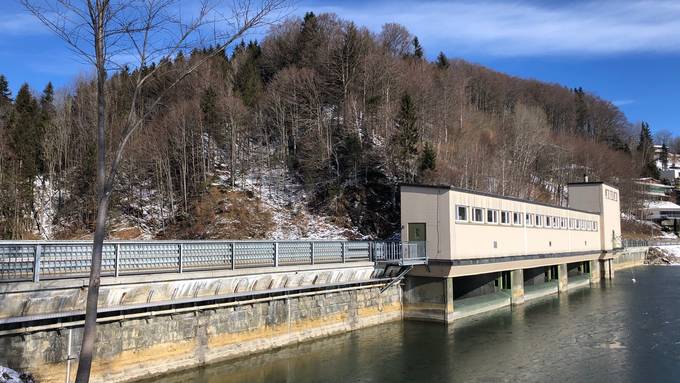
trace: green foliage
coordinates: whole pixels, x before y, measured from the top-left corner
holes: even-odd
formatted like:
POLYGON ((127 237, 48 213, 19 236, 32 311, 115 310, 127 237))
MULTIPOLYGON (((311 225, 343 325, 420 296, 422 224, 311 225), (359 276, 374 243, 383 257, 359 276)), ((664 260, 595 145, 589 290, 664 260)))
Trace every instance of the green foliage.
POLYGON ((422 47, 419 42, 418 37, 414 37, 412 41, 414 52, 414 57, 419 58, 417 59, 422 59, 424 55, 424 51, 422 47))
POLYGON ((436 64, 437 68, 442 69, 446 69, 449 67, 449 63, 448 59, 444 53, 442 52, 441 51, 437 57, 436 64))
POLYGON ((5 76, 1 74, 0 75, 0 107, 4 104, 8 104, 12 102, 11 94, 11 90, 9 88, 9 84, 5 76))
POLYGON ((238 53, 240 57, 236 57, 237 53, 234 54, 238 66, 234 80, 234 88, 239 94, 245 105, 251 107, 255 105, 263 89, 263 81, 259 64, 261 54, 261 50, 257 42, 252 41, 246 46, 242 46, 238 53))
POLYGON ((662 145, 662 146, 659 158, 660 161, 664 170, 666 170, 668 166, 668 162, 669 152, 668 148, 665 142, 662 145))
POLYGON ((395 119, 395 123, 397 130, 396 138, 398 171, 401 175, 402 181, 413 181, 414 175, 413 163, 418 153, 418 144, 420 137, 417 125, 417 118, 415 106, 411 97, 408 93, 404 93, 401 99, 400 109, 395 119))
POLYGON ((591 130, 589 124, 588 107, 586 101, 585 93, 581 87, 574 89, 575 99, 575 121, 577 132, 584 135, 587 135, 591 133, 591 130))
POLYGON ((426 142, 420 157, 420 168, 421 172, 432 171, 436 170, 436 156, 437 158, 436 152, 434 148, 430 142, 426 142))
POLYGON ((14 113, 12 115, 10 125, 10 145, 20 163, 22 178, 30 183, 31 179, 36 176, 41 168, 40 145, 43 135, 40 127, 38 102, 31 94, 28 84, 23 84, 16 96, 14 113))
POLYGON ((655 163, 653 142, 651 132, 648 123, 642 121, 639 140, 637 148, 637 153, 640 158, 642 167, 642 175, 648 177, 659 178, 659 174, 658 169, 655 163))

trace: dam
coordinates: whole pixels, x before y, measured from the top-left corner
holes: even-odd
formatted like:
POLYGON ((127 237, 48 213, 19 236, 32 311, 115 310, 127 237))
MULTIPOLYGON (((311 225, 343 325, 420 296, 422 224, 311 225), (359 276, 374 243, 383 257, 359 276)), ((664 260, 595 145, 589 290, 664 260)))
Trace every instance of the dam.
MULTIPOLYGON (((618 190, 604 183, 571 183, 569 207, 560 207, 437 185, 401 185, 401 242, 359 241, 178 241, 106 242, 104 251, 93 381, 128 382, 204 365, 376 325, 404 320, 450 323, 485 312, 519 305, 554 294, 564 294, 614 279, 616 269, 641 264, 646 248, 621 248, 618 190)), ((77 241, 55 242, 0 242, 0 365, 31 372, 42 382, 71 382, 74 376, 81 337, 91 244, 77 241)))

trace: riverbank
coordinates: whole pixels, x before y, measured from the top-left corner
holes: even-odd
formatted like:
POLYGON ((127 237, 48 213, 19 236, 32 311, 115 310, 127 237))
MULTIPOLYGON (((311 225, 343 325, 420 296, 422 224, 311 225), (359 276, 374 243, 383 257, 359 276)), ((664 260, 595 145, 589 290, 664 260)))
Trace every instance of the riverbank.
POLYGON ((676 265, 680 264, 680 246, 655 246, 648 249, 645 261, 645 264, 650 265, 676 265))

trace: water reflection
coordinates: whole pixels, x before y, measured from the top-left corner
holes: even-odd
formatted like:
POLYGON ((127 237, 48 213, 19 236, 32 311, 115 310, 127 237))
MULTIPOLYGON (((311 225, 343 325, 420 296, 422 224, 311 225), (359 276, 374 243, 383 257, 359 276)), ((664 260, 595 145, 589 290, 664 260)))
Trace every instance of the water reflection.
POLYGON ((648 267, 635 269, 637 284, 633 284, 624 271, 618 274, 613 284, 604 284, 598 288, 578 290, 567 295, 549 297, 508 310, 461 320, 450 326, 431 323, 392 323, 281 349, 247 358, 169 376, 159 380, 164 383, 195 382, 222 383, 255 382, 422 382, 426 383, 455 382, 596 381, 600 382, 677 381, 680 376, 680 286, 677 282, 680 275, 680 268, 648 267))

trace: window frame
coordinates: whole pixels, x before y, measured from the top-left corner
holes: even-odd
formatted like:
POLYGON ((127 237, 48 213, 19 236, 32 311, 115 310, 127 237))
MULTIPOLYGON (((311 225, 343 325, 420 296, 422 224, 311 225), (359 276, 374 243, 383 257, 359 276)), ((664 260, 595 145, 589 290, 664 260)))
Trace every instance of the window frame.
POLYGON ((525 226, 530 227, 534 227, 534 214, 532 213, 525 213, 525 226))
POLYGON ((499 221, 501 225, 503 225, 507 226, 511 225, 511 219, 510 214, 511 212, 507 210, 501 210, 500 213, 500 219, 499 221), (503 222, 503 217, 505 216, 506 218, 506 222, 503 222))
POLYGON ((472 223, 481 224, 485 223, 485 218, 484 216, 485 210, 484 208, 476 207, 471 207, 470 222, 472 223), (481 219, 480 220, 476 220, 475 213, 478 211, 482 212, 480 214, 481 219))
POLYGON ((515 226, 523 226, 523 214, 522 212, 512 211, 512 225, 515 226), (515 219, 518 218, 517 220, 515 219))
POLYGON ((463 205, 456 205, 455 209, 455 217, 454 217, 456 222, 464 223, 469 222, 469 206, 463 205), (459 213, 460 213, 459 209, 463 208, 466 216, 462 219, 458 217, 460 217, 459 213))
POLYGON ((499 222, 499 210, 497 209, 486 209, 486 223, 491 224, 498 224, 499 222), (489 220, 489 214, 491 214, 494 219, 490 221, 489 220))
POLYGON ((544 223, 544 216, 540 214, 536 214, 535 217, 535 227, 540 228, 542 228, 544 223))

